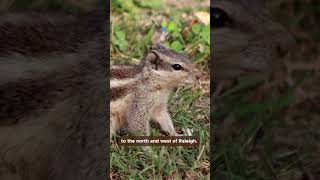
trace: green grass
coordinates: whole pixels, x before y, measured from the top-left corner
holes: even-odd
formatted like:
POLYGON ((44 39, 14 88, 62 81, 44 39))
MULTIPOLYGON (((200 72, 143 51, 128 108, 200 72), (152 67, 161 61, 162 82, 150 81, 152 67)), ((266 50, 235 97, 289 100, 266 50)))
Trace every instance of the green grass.
MULTIPOLYGON (((120 147, 112 146, 111 151, 111 162, 112 167, 111 174, 115 176, 116 179, 161 179, 167 177, 184 177, 189 176, 197 178, 200 177, 204 177, 209 170, 209 128, 208 119, 199 118, 197 115, 206 113, 206 109, 195 111, 198 109, 185 109, 200 95, 194 95, 190 90, 186 90, 178 95, 173 95, 170 105, 171 113, 176 126, 181 127, 190 128, 195 130, 195 135, 199 135, 201 144, 197 148, 179 147, 152 147, 152 154, 145 152, 139 147, 120 147)), ((161 134, 158 129, 153 128, 151 135, 155 136, 161 134)))
POLYGON ((214 169, 221 179, 274 179, 283 173, 288 173, 293 170, 292 168, 298 166, 297 156, 296 152, 287 147, 283 147, 282 151, 274 151, 279 149, 274 141, 277 130, 273 131, 274 128, 280 128, 280 126, 284 126, 282 113, 290 106, 296 102, 293 93, 293 88, 288 86, 282 89, 281 94, 276 87, 272 87, 268 93, 261 99, 254 97, 258 87, 262 84, 255 80, 256 84, 248 83, 238 80, 237 84, 230 90, 221 95, 217 100, 219 109, 212 115, 217 125, 213 128, 217 136, 212 154, 213 155, 214 169), (289 163, 293 166, 288 168, 289 163))
MULTIPOLYGON (((125 147, 112 144, 111 149, 111 177, 115 179, 161 179, 166 178, 183 179, 187 178, 196 179, 207 179, 209 175, 210 162, 209 153, 209 112, 208 95, 202 87, 188 89, 182 88, 171 94, 169 102, 169 110, 174 123, 177 129, 188 128, 194 130, 193 135, 199 136, 200 140, 200 147, 152 147, 152 153, 144 152, 141 147, 125 147)), ((111 29, 110 33, 111 39, 110 50, 111 48, 111 63, 127 63, 131 64, 138 63, 145 56, 147 51, 151 44, 152 37, 156 30, 161 26, 167 27, 169 34, 169 38, 164 45, 178 52, 184 51, 189 54, 196 65, 200 69, 208 76, 208 70, 210 47, 210 27, 200 23, 190 24, 191 21, 197 18, 192 16, 192 12, 202 10, 209 11, 209 9, 182 9, 166 5, 157 0, 147 1, 133 1, 113 0, 111 7, 111 29)), ((152 126, 151 136, 163 135, 158 127, 152 126)))

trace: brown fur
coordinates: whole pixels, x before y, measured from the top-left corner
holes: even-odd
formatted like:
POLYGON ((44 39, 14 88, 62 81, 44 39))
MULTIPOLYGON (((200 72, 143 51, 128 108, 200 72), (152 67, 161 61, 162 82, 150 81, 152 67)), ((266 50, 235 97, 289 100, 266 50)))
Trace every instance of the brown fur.
POLYGON ((126 65, 120 66, 122 65, 117 65, 117 68, 111 68, 110 71, 111 75, 111 79, 122 79, 135 77, 137 74, 141 73, 142 69, 142 67, 140 66, 130 66, 126 65))
POLYGON ((253 74, 268 74, 271 72, 284 68, 284 57, 288 55, 290 49, 291 49, 295 46, 295 42, 292 36, 284 27, 272 20, 271 15, 266 8, 262 0, 216 0, 211 4, 211 8, 219 8, 226 12, 230 19, 224 27, 212 27, 211 37, 214 37, 214 47, 211 53, 211 58, 214 64, 213 80, 218 81, 232 79, 249 73, 253 74))
POLYGON ((21 54, 34 56, 53 52, 57 51, 62 52, 76 52, 80 47, 80 43, 83 43, 90 39, 89 35, 97 32, 102 31, 101 26, 99 28, 98 23, 103 17, 92 18, 93 16, 88 15, 79 17, 50 14, 41 15, 34 13, 25 18, 23 14, 12 14, 1 16, 0 29, 0 54, 7 55, 14 52, 21 54), (79 18, 83 21, 78 21, 79 18), (29 20, 33 18, 33 21, 29 20))
POLYGON ((16 21, 17 18, 7 19, 0 22, 0 115, 0 179, 29 180, 38 180, 47 179, 51 180, 66 179, 74 180, 89 179, 107 179, 106 168, 107 129, 106 121, 108 105, 106 96, 107 82, 107 62, 104 28, 105 21, 101 19, 100 15, 87 14, 87 18, 65 16, 60 14, 55 16, 20 14, 14 14, 13 17, 18 17, 22 20, 16 21))
POLYGON ((127 86, 123 86, 117 87, 111 89, 111 93, 110 97, 111 101, 114 101, 118 99, 122 98, 131 92, 134 91, 135 87, 134 89, 134 84, 128 84, 127 86))

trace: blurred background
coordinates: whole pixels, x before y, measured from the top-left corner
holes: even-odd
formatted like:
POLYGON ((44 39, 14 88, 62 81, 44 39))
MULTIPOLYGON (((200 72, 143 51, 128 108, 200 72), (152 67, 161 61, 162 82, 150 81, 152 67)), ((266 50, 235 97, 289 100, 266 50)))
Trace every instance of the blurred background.
POLYGON ((213 114, 213 124, 216 136, 219 136, 219 144, 213 144, 214 150, 211 151, 212 165, 215 172, 214 176, 218 179, 266 179, 311 180, 320 179, 320 131, 320 58, 319 54, 320 46, 320 26, 319 22, 320 12, 320 1, 316 0, 268 0, 267 7, 273 15, 274 20, 282 24, 295 38, 298 44, 294 59, 290 59, 290 63, 285 66, 293 83, 283 85, 272 82, 267 82, 263 84, 248 80, 241 82, 229 89, 229 93, 213 103, 219 108, 213 114), (269 83, 274 85, 266 92, 261 92, 261 87, 269 83))

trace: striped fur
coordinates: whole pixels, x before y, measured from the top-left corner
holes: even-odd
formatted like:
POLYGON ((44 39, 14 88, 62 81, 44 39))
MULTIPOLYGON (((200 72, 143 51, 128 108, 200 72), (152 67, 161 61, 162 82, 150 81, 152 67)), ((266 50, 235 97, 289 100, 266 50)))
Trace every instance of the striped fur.
POLYGON ((97 14, 66 15, 61 13, 52 14, 40 13, 3 14, 3 11, 0 15, 0 135, 0 179, 20 180, 25 179, 39 180, 46 179, 54 180, 65 179, 71 180, 92 179, 107 179, 105 150, 107 146, 106 121, 108 107, 106 103, 107 75, 106 36, 104 32, 104 25, 106 25, 106 18, 97 14))
POLYGON ((110 70, 111 74, 110 84, 111 96, 110 95, 111 101, 119 100, 117 99, 124 97, 129 93, 133 91, 134 87, 138 80, 138 76, 141 72, 141 68, 136 66, 120 65, 112 65, 110 70))

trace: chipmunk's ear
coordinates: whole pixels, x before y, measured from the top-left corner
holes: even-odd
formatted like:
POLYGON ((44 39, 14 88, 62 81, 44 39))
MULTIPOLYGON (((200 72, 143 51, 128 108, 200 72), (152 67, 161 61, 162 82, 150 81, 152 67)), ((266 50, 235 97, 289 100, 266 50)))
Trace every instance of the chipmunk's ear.
POLYGON ((150 67, 157 70, 158 67, 157 66, 159 62, 157 61, 159 61, 159 57, 157 53, 155 51, 151 51, 153 52, 149 52, 147 55, 146 60, 147 65, 152 66, 150 67))

